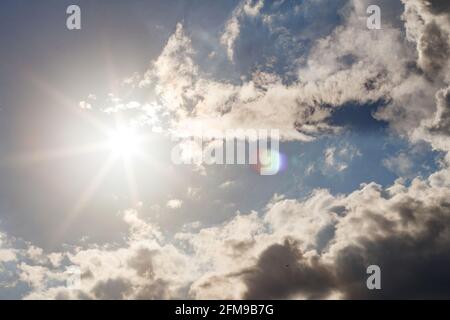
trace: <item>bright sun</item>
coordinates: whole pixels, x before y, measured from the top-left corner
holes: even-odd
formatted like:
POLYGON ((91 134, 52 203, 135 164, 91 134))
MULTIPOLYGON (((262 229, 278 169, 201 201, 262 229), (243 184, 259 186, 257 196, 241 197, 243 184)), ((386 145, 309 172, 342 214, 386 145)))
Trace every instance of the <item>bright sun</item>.
POLYGON ((109 138, 109 147, 114 154, 127 157, 136 154, 139 150, 140 144, 140 140, 141 140, 139 136, 134 129, 127 127, 122 127, 116 129, 110 133, 109 138))

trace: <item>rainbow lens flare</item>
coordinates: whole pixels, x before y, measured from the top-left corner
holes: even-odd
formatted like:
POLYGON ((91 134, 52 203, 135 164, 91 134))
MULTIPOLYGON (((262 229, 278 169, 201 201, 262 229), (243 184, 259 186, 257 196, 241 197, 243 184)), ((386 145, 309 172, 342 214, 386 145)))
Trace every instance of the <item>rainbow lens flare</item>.
POLYGON ((259 149, 257 163, 258 164, 252 165, 252 169, 261 175, 274 175, 280 172, 285 170, 287 167, 287 157, 281 153, 276 150, 266 149, 259 149))

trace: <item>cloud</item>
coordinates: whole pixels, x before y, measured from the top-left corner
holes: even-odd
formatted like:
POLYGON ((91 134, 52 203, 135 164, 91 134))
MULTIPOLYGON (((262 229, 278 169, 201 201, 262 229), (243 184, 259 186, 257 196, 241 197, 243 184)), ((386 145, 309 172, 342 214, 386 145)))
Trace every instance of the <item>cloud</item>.
MULTIPOLYGON (((235 51, 231 49, 238 40, 246 43, 254 38, 254 27, 258 29, 260 24, 269 29, 270 39, 257 39, 271 44, 266 48, 273 48, 273 42, 280 42, 280 47, 269 55, 275 57, 289 51, 290 81, 285 80, 286 71, 253 67, 248 75, 239 81, 218 80, 202 70, 202 66, 196 64, 196 52, 188 33, 182 24, 178 24, 175 31, 160 54, 143 77, 135 76, 133 81, 138 82, 140 88, 151 91, 164 111, 171 113, 171 118, 167 124, 171 133, 195 132, 198 128, 221 130, 241 128, 281 129, 282 139, 309 141, 320 135, 337 131, 327 122, 334 109, 350 101, 371 102, 385 97, 392 84, 384 78, 386 70, 392 70, 392 74, 396 74, 397 64, 392 62, 384 69, 369 60, 378 54, 368 49, 360 54, 371 55, 354 63, 350 70, 347 59, 359 56, 352 53, 355 30, 361 34, 357 48, 363 48, 370 32, 361 30, 361 24, 356 25, 357 17, 350 14, 348 28, 341 28, 319 41, 309 41, 314 44, 309 51, 295 52, 300 45, 287 48, 288 43, 305 43, 314 36, 310 35, 295 39, 295 35, 301 26, 294 23, 288 28, 282 26, 295 21, 302 21, 301 16, 311 23, 310 13, 321 14, 324 6, 308 1, 296 7, 295 12, 282 3, 270 5, 262 2, 243 1, 235 10, 225 28, 222 41, 227 43, 228 53, 235 56, 235 51), (247 29, 243 35, 239 26, 247 29), (334 57, 328 54, 335 51, 334 57)), ((383 36, 373 47, 399 47, 398 32, 393 29, 385 32, 383 36)), ((328 35, 333 29, 335 22, 319 34, 328 35)), ((336 11, 333 5, 325 15, 336 11)), ((245 55, 239 55, 238 61, 245 59, 245 55)), ((260 65, 268 65, 272 63, 262 61, 260 65)), ((343 6, 344 0, 335 6, 343 6)))
POLYGON ((240 26, 237 17, 234 16, 228 21, 226 26, 225 31, 221 38, 221 43, 227 47, 227 52, 228 58, 232 61, 233 61, 234 55, 234 43, 237 38, 239 35, 240 29, 239 31, 240 26))
POLYGON ((403 176, 408 175, 411 171, 413 164, 412 160, 404 153, 399 153, 398 155, 384 159, 383 161, 383 165, 393 172, 399 175, 399 176, 403 176))
POLYGON ((11 245, 5 233, 0 232, 0 263, 2 263, 11 261, 15 261, 17 258, 15 249, 10 247, 11 245))
POLYGON ((16 281, 27 283, 31 288, 24 298, 105 299, 220 298, 280 299, 285 298, 307 299, 330 298, 368 299, 373 298, 450 298, 447 267, 450 260, 450 182, 447 168, 443 168, 426 179, 415 178, 408 187, 400 180, 386 189, 372 182, 347 195, 332 195, 326 190, 318 189, 305 199, 288 199, 276 197, 268 203, 264 211, 238 215, 221 225, 188 229, 177 234, 173 243, 151 223, 142 219, 136 211, 128 210, 122 216, 130 227, 124 244, 90 245, 68 249, 62 253, 47 253, 30 246, 17 254, 16 281), (371 291, 366 288, 366 267, 372 264, 379 265, 382 273, 382 291, 371 291), (79 286, 71 287, 66 284, 69 275, 69 267, 80 269, 81 281, 79 286), (40 256, 58 257, 56 264, 40 256), (25 258, 32 251, 34 259, 25 258))
POLYGON ((120 300, 125 298, 131 289, 131 284, 129 280, 122 278, 118 278, 114 279, 110 279, 103 281, 98 282, 92 290, 93 293, 96 298, 104 300, 120 300))
POLYGON ((265 242, 265 249, 257 252, 250 245, 242 256, 254 254, 255 263, 222 274, 224 279, 218 279, 218 275, 211 276, 210 281, 202 280, 202 286, 196 288, 198 296, 203 296, 200 291, 204 288, 242 279, 247 287, 242 297, 263 299, 300 298, 325 298, 336 297, 352 299, 391 298, 449 298, 450 292, 448 285, 434 287, 433 283, 447 281, 449 276, 445 266, 449 263, 450 211, 448 181, 447 187, 435 186, 432 177, 427 181, 416 179, 408 188, 399 181, 386 190, 373 183, 366 185, 345 197, 334 197, 321 190, 305 202, 286 200, 274 204, 266 214, 265 220, 270 223, 272 234, 256 234, 254 244, 265 242), (383 285, 381 291, 371 291, 366 288, 366 267, 372 264, 380 265, 382 272, 383 285), (312 231, 307 232, 296 228, 308 228, 312 231), (319 220, 309 220, 316 215, 319 220), (319 234, 323 241, 316 241, 319 234))
POLYGON ((405 5, 405 10, 403 17, 407 31, 408 38, 417 43, 418 59, 418 64, 429 76, 434 78, 442 72, 445 76, 445 71, 448 67, 449 53, 450 55, 449 43, 450 13, 446 9, 449 5, 444 5, 439 1, 417 0, 406 1, 402 1, 405 5))
POLYGON ((441 134, 446 136, 450 136, 450 86, 440 90, 436 93, 436 101, 437 109, 435 113, 435 116, 429 128, 430 132, 437 134, 441 134))
POLYGON ((418 43, 419 59, 419 65, 428 73, 433 76, 443 70, 447 65, 450 54, 449 41, 449 34, 440 28, 437 23, 433 21, 426 25, 420 38, 418 43))
POLYGON ((171 209, 177 209, 181 208, 181 207, 183 203, 183 201, 179 199, 172 199, 167 202, 166 206, 171 209))
MULTIPOLYGON (((252 63, 249 67, 237 67, 238 79, 219 79, 208 72, 198 60, 200 48, 195 48, 187 29, 180 22, 159 56, 153 60, 144 75, 134 74, 128 81, 132 86, 146 91, 155 107, 145 100, 133 112, 143 109, 144 113, 135 118, 145 118, 160 130, 165 129, 175 136, 212 129, 222 131, 239 128, 269 128, 281 130, 282 139, 291 140, 310 141, 325 134, 336 133, 339 129, 329 123, 334 111, 353 103, 363 105, 381 101, 385 105, 374 113, 376 119, 386 121, 396 133, 409 138, 412 142, 434 140, 426 134, 425 122, 437 111, 433 96, 449 84, 449 33, 450 19, 445 5, 438 1, 413 0, 397 2, 381 0, 375 1, 338 1, 331 3, 323 1, 305 1, 293 7, 283 1, 274 3, 244 0, 240 2, 225 23, 220 39, 230 59, 239 64, 252 63), (377 4, 383 8, 383 31, 368 30, 365 23, 366 9, 369 4, 377 4), (288 67, 274 66, 274 60, 285 62, 288 67)), ((444 144, 440 141, 433 144, 436 148, 442 148, 444 144)), ((122 113, 131 113, 130 108, 121 108, 122 113)))
POLYGON ((276 75, 263 72, 255 72, 250 80, 238 85, 222 82, 208 78, 201 74, 198 67, 193 63, 191 43, 182 26, 178 25, 176 33, 170 38, 165 48, 146 75, 145 85, 152 84, 159 95, 162 104, 170 111, 174 113, 175 118, 171 123, 173 132, 195 132, 199 129, 207 129, 223 130, 241 128, 269 128, 280 129, 284 139, 310 140, 322 132, 329 132, 334 129, 324 121, 332 114, 326 103, 341 103, 345 101, 332 101, 320 95, 325 91, 315 85, 304 83, 289 85, 284 85, 280 77, 276 75))
POLYGON ((233 12, 231 17, 226 23, 225 30, 220 39, 221 43, 226 47, 228 59, 233 62, 234 60, 235 42, 238 38, 240 34, 240 20, 246 17, 254 17, 258 15, 260 11, 264 4, 264 0, 260 0, 252 4, 252 0, 247 0, 241 2, 233 12))
POLYGON ((80 101, 79 103, 79 107, 82 109, 92 109, 92 105, 89 103, 85 101, 80 101))
POLYGON ((99 245, 88 245, 84 248, 78 247, 64 252, 65 259, 64 266, 57 267, 36 262, 31 263, 23 261, 19 264, 20 274, 20 281, 30 284, 32 290, 23 298, 30 299, 150 299, 178 298, 182 297, 183 288, 195 273, 193 269, 189 267, 188 258, 172 245, 166 243, 160 233, 151 225, 140 219, 135 211, 127 211, 123 216, 130 227, 126 244, 121 246, 99 245), (68 285, 67 280, 71 277, 70 270, 79 270, 81 280, 77 286, 68 285))
POLYGON ((317 299, 326 297, 333 286, 333 274, 325 266, 321 265, 317 257, 304 257, 296 245, 287 240, 282 244, 274 244, 267 248, 259 257, 255 267, 246 271, 244 277, 247 288, 244 298, 249 299, 286 299, 296 295, 311 299, 317 299))
POLYGON ((199 200, 201 197, 201 191, 202 191, 200 187, 188 187, 186 194, 187 197, 192 200, 199 200))
POLYGON ((16 260, 16 255, 14 250, 8 249, 0 249, 0 263, 3 262, 7 262, 16 260))
POLYGON ((323 152, 323 158, 317 160, 311 163, 306 167, 305 172, 306 175, 311 175, 314 171, 319 171, 323 174, 332 174, 342 172, 346 170, 351 164, 354 158, 362 156, 361 152, 354 146, 348 143, 342 143, 332 146, 326 147, 323 152))
POLYGON ((224 189, 230 188, 236 185, 236 181, 230 180, 228 180, 224 182, 219 185, 219 188, 224 189))
MULTIPOLYGON (((419 66, 425 64, 425 55, 444 68, 444 61, 449 56, 438 49, 432 52, 441 52, 442 63, 427 53, 425 47, 435 47, 432 34, 414 31, 409 11, 405 11, 404 18, 410 34, 415 34, 418 45, 417 52, 403 40, 405 36, 397 26, 389 24, 383 25, 383 33, 374 34, 360 18, 362 9, 358 3, 348 2, 342 13, 343 22, 323 38, 316 40, 307 53, 296 53, 299 62, 293 62, 292 66, 296 67, 296 81, 284 82, 283 73, 254 70, 251 76, 239 83, 219 81, 208 76, 194 62, 195 51, 190 40, 183 27, 179 25, 160 56, 145 76, 151 78, 164 106, 176 114, 176 119, 170 123, 174 132, 195 132, 198 128, 222 130, 237 128, 279 128, 283 139, 310 141, 316 137, 338 130, 328 123, 333 111, 350 102, 365 104, 383 100, 388 102, 387 106, 376 114, 377 118, 388 122, 399 132, 414 137, 414 131, 434 107, 433 97, 439 83, 433 83, 410 67, 418 59, 419 66), (414 110, 405 111, 405 105, 414 110)), ((247 16, 243 9, 244 1, 232 15, 224 35, 228 42, 233 37, 233 43, 245 36, 236 31, 231 38, 229 27, 238 28, 238 17, 247 16)), ((264 7, 246 23, 251 24, 253 20, 267 14, 264 7)), ((276 33, 274 40, 282 36, 276 33)), ((287 22, 282 19, 277 23, 287 22)))
POLYGON ((324 153, 325 160, 325 164, 328 168, 332 168, 340 172, 346 169, 347 169, 348 165, 346 163, 342 162, 337 163, 335 154, 336 152, 336 148, 334 147, 330 147, 325 150, 324 153))

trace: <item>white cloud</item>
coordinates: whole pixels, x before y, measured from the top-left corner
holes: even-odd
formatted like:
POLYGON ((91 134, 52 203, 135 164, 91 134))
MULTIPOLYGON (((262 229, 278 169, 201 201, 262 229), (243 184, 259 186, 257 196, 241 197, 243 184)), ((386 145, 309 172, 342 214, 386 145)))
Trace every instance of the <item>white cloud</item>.
MULTIPOLYGON (((348 143, 344 143, 336 146, 331 146, 324 149, 323 156, 323 166, 321 170, 323 174, 332 173, 336 171, 341 172, 347 169, 351 163, 354 158, 362 156, 361 152, 354 146, 348 143)), ((314 172, 317 168, 322 162, 310 163, 304 172, 309 175, 314 172)))
POLYGON ((171 209, 177 209, 181 208, 181 207, 183 203, 183 201, 179 199, 172 199, 167 202, 166 206, 171 209))
POLYGON ((231 16, 227 22, 226 21, 225 30, 220 39, 221 43, 225 46, 227 51, 227 55, 230 61, 234 61, 234 48, 236 39, 239 37, 240 31, 240 20, 245 16, 255 17, 260 11, 264 4, 264 0, 260 0, 253 4, 251 0, 246 0, 241 2, 233 12, 231 16))
POLYGON ((224 182, 219 185, 219 188, 224 189, 226 189, 232 187, 236 185, 236 181, 230 180, 228 180, 224 182))
POLYGON ((80 101, 79 103, 79 107, 82 109, 92 109, 92 105, 89 103, 85 101, 80 101))
POLYGON ((12 249, 0 249, 0 263, 4 262, 15 261, 16 259, 16 254, 14 250, 12 249))
POLYGON ((410 174, 413 166, 413 163, 411 159, 404 153, 399 153, 398 155, 387 158, 383 160, 383 165, 387 167, 388 169, 397 174, 400 176, 405 176, 410 174))
POLYGON ((230 61, 233 61, 234 57, 234 43, 237 38, 239 35, 240 30, 239 29, 240 27, 238 19, 235 15, 227 22, 226 26, 225 31, 221 38, 221 43, 226 46, 227 50, 227 54, 230 61))

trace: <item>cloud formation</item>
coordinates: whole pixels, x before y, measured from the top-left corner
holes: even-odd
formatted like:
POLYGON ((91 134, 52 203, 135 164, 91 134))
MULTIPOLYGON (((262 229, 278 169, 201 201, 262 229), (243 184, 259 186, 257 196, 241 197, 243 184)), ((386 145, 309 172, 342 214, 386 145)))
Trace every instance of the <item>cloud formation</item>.
POLYGON ((30 247, 16 251, 22 258, 16 260, 15 270, 21 282, 27 283, 32 290, 25 298, 122 299, 202 298, 225 298, 276 299, 291 298, 308 299, 331 298, 365 299, 378 298, 450 298, 448 266, 450 262, 450 182, 447 169, 442 169, 424 180, 417 178, 408 187, 400 180, 386 189, 374 183, 367 184, 347 195, 332 195, 326 190, 316 190, 305 200, 274 198, 261 213, 253 212, 236 216, 222 225, 177 233, 175 242, 171 243, 157 227, 141 219, 137 211, 126 211, 123 218, 130 225, 125 245, 114 245, 78 247, 62 253, 45 254, 41 249, 30 247), (382 291, 371 291, 366 288, 366 267, 372 264, 379 265, 382 271, 382 291), (70 268, 80 271, 80 284, 74 287, 67 286, 70 268))
MULTIPOLYGON (((306 299, 333 298, 363 299, 380 298, 450 298, 450 182, 449 178, 450 126, 450 37, 449 7, 445 1, 403 0, 402 16, 387 16, 381 32, 365 29, 365 1, 338 1, 332 9, 340 14, 332 24, 315 32, 294 37, 290 23, 308 8, 313 12, 325 1, 305 1, 289 14, 281 1, 271 4, 261 1, 242 1, 231 14, 219 36, 229 61, 246 71, 238 80, 217 79, 207 73, 196 61, 196 50, 185 26, 179 23, 161 53, 143 76, 136 75, 126 83, 150 92, 156 103, 111 101, 114 107, 102 110, 106 112, 144 112, 146 121, 161 124, 156 114, 167 114, 166 128, 172 135, 203 129, 267 128, 280 129, 283 139, 307 142, 321 136, 340 131, 329 122, 335 111, 351 103, 362 106, 381 101, 383 105, 374 115, 376 119, 386 121, 393 133, 409 139, 411 143, 426 140, 433 148, 448 153, 441 169, 425 178, 414 177, 409 184, 400 179, 387 188, 370 181, 349 194, 333 195, 328 190, 316 189, 303 199, 274 197, 263 210, 240 213, 220 225, 203 226, 179 232, 171 239, 151 221, 143 218, 136 209, 123 212, 123 220, 130 227, 122 243, 103 245, 88 244, 50 253, 2 234, 0 238, 0 264, 11 276, 1 280, 11 286, 18 281, 29 286, 24 298, 93 299, 164 299, 168 298, 275 299, 291 298, 306 299), (250 68, 239 59, 254 27, 266 27, 268 37, 256 37, 249 48, 261 45, 263 56, 251 50, 250 56, 259 62, 250 68), (366 267, 372 264, 380 265, 382 271, 383 291, 371 291, 366 288, 366 267), (80 281, 76 287, 66 285, 73 269, 79 270, 80 281), (278 51, 285 51, 290 69, 280 69, 278 51), (306 44, 298 51, 288 45, 290 41, 306 44), (273 51, 263 45, 270 41, 276 45, 273 51)), ((324 166, 342 172, 359 152, 350 146, 332 146, 324 151, 324 166)), ((396 158, 385 159, 385 165, 393 170, 407 172, 412 168, 400 153, 396 158)), ((173 199, 167 202, 167 207, 174 209, 182 207, 182 200, 173 199)), ((85 110, 94 108, 95 100, 80 104, 85 110)), ((393 6, 391 1, 379 1, 379 5, 393 6)), ((221 187, 228 188, 233 183, 225 182, 221 187)))
MULTIPOLYGON (((385 15, 382 33, 367 29, 365 24, 366 2, 354 1, 335 2, 333 6, 307 1, 295 7, 293 11, 281 2, 271 4, 260 1, 244 1, 238 5, 227 22, 221 38, 230 59, 239 61, 248 56, 248 52, 237 60, 239 40, 251 47, 265 48, 265 43, 294 43, 296 48, 307 42, 309 48, 298 52, 284 47, 281 51, 290 53, 290 70, 266 67, 272 64, 266 57, 279 57, 279 52, 267 53, 263 51, 255 53, 258 63, 243 73, 240 80, 227 81, 214 78, 196 62, 197 52, 185 27, 180 23, 159 56, 141 78, 136 74, 131 82, 144 90, 148 90, 156 96, 159 105, 171 115, 166 126, 171 133, 180 134, 202 130, 222 130, 240 128, 267 128, 280 129, 282 138, 286 140, 310 141, 319 136, 335 132, 339 129, 329 123, 334 111, 350 103, 363 105, 382 101, 386 105, 375 114, 377 119, 387 121, 398 134, 407 136, 414 142, 420 140, 434 140, 424 134, 424 122, 437 110, 433 97, 448 81, 449 18, 444 6, 434 2, 412 0, 404 2, 404 11, 402 15, 385 15), (318 22, 318 8, 325 8, 337 15, 333 23, 324 23, 327 29, 312 35, 296 37, 292 31, 298 26, 293 21, 301 20, 306 30, 312 30, 313 22, 306 15, 306 11, 318 22), (255 37, 253 28, 266 26, 269 39, 255 37), (407 32, 400 29, 402 21, 407 32), (247 27, 251 30, 244 34, 247 27)), ((399 3, 377 1, 385 12, 398 12, 399 3)), ((432 142, 436 148, 441 148, 442 143, 432 142)))

